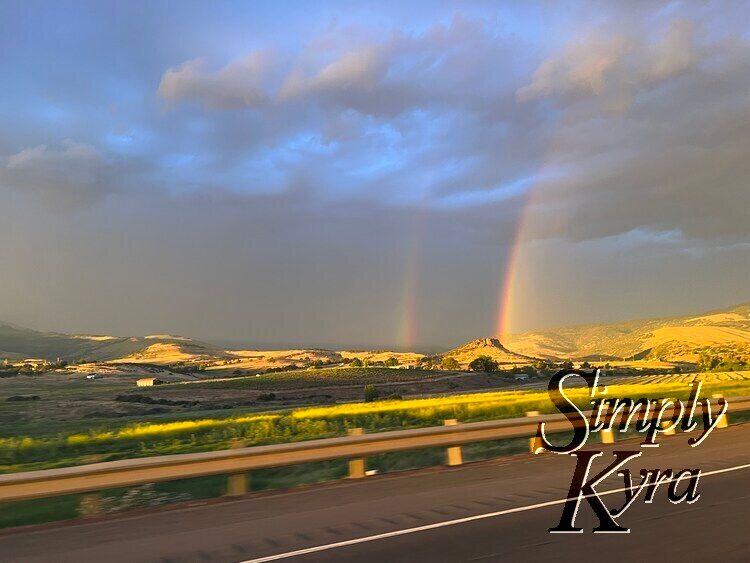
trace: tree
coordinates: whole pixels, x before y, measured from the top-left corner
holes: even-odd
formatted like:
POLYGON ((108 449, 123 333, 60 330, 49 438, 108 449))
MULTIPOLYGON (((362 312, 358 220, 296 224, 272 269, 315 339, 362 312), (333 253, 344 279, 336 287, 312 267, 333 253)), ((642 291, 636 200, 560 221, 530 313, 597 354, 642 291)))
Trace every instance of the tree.
POLYGON ((387 367, 391 367, 399 365, 399 362, 397 358, 393 357, 389 357, 385 362, 384 365, 387 367))
POLYGON ((498 363, 489 356, 484 355, 480 355, 472 361, 469 365, 469 369, 476 372, 484 372, 486 373, 496 371, 498 368, 498 363))
POLYGON ((362 362, 359 358, 355 358, 350 361, 349 366, 354 367, 362 367, 362 362))
POLYGON ((570 360, 568 360, 562 363, 562 369, 572 369, 573 367, 573 362, 570 360))
POLYGON ((442 367, 447 370, 459 370, 460 366, 459 362, 453 357, 447 356, 442 359, 442 367))
POLYGON ((712 354, 710 351, 704 350, 700 353, 698 362, 697 367, 700 371, 710 371, 716 368, 720 364, 721 360, 719 356, 712 354))
POLYGON ((372 402, 376 401, 379 397, 379 391, 373 384, 369 384, 364 387, 364 398, 365 402, 372 402))

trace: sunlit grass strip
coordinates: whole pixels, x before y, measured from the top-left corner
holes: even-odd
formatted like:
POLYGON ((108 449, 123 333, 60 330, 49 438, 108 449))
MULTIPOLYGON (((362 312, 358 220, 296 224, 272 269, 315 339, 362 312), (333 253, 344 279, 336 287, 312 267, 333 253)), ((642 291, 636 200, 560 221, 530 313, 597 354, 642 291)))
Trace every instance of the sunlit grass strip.
MULTIPOLYGON (((538 391, 505 391, 405 400, 382 401, 367 403, 354 403, 323 407, 313 407, 294 410, 292 416, 299 419, 356 416, 394 412, 408 411, 417 416, 432 418, 440 411, 455 409, 474 411, 495 409, 521 415, 527 410, 534 410, 542 412, 552 412, 554 408, 545 389, 538 391)), ((649 398, 666 397, 686 398, 690 391, 689 383, 663 383, 608 385, 607 397, 634 398, 645 397, 649 398)), ((727 396, 734 394, 750 393, 750 381, 729 382, 709 379, 704 385, 704 389, 714 392, 720 390, 727 396)), ((575 388, 565 393, 580 406, 587 404, 590 400, 588 388, 575 388)))
MULTIPOLYGON (((83 434, 83 433, 69 435, 64 439, 68 445, 81 445, 97 442, 158 437, 238 425, 249 424, 278 419, 280 415, 265 414, 248 416, 233 417, 218 419, 202 419, 161 423, 146 423, 131 425, 118 430, 105 432, 83 434)), ((0 447, 12 446, 19 448, 28 448, 47 441, 46 439, 37 439, 25 437, 0 439, 0 447)))
POLYGON ((276 420, 280 415, 272 415, 257 415, 225 418, 221 419, 203 419, 180 421, 164 423, 148 423, 132 425, 117 431, 97 434, 76 434, 68 437, 68 443, 83 443, 87 441, 104 441, 120 439, 130 439, 147 438, 153 436, 160 436, 207 429, 265 421, 276 420))

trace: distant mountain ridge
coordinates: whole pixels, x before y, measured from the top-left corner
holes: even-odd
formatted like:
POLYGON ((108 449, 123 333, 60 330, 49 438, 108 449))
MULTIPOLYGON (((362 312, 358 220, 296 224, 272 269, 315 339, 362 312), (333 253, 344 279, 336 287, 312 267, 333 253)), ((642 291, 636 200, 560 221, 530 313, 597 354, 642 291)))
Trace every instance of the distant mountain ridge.
POLYGON ((0 323, 0 358, 19 359, 35 358, 53 361, 57 359, 71 361, 83 359, 100 362, 117 360, 127 358, 129 362, 136 360, 150 348, 156 346, 170 346, 176 351, 183 351, 187 357, 203 355, 209 357, 226 355, 223 351, 213 346, 183 337, 163 335, 140 337, 120 337, 100 335, 73 335, 51 332, 44 332, 23 328, 7 323, 0 323))
MULTIPOLYGON (((750 359, 750 302, 698 315, 563 327, 504 336, 502 341, 493 337, 476 339, 439 355, 454 357, 464 368, 479 355, 489 356, 500 364, 526 364, 536 359, 571 359, 580 361, 655 360, 680 363, 695 363, 703 350, 724 354, 734 354, 750 359)), ((374 361, 396 356, 400 363, 415 364, 423 354, 384 352, 353 352, 312 349, 279 350, 275 351, 230 350, 185 337, 166 334, 137 337, 122 337, 102 335, 75 335, 37 331, 0 322, 0 357, 15 360, 34 358, 49 360, 143 363, 165 364, 206 361, 230 365, 237 368, 252 369, 309 361, 338 362, 357 357, 374 361)))

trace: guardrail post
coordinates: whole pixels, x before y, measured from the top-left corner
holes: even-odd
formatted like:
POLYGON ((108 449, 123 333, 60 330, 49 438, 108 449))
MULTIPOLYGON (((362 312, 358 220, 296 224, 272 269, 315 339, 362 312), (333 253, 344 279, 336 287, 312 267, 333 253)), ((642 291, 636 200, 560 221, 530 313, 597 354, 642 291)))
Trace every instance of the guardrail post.
POLYGON ((89 518, 99 516, 104 513, 104 504, 102 494, 99 492, 93 492, 82 495, 79 506, 79 514, 84 518, 89 518))
MULTIPOLYGON (((241 496, 247 494, 249 490, 249 474, 247 473, 228 474, 227 483, 226 496, 241 496)), ((230 449, 235 449, 245 447, 246 443, 242 440, 235 440, 230 444, 230 449)))
MULTIPOLYGON (((447 466, 457 466, 462 464, 462 450, 460 446, 450 446, 446 448, 447 456, 447 466)), ((455 419, 448 419, 444 420, 444 426, 454 426, 458 424, 458 421, 455 419)))
MULTIPOLYGON (((719 420, 717 421, 716 428, 727 428, 729 424, 728 423, 728 417, 726 414, 721 416, 719 420)), ((723 394, 719 393, 711 395, 713 399, 714 398, 718 399, 723 398, 723 394)))
POLYGON ((241 496, 247 494, 249 489, 248 482, 248 473, 240 473, 238 474, 232 474, 228 476, 226 496, 241 496))
POLYGON ((677 433, 676 432, 675 428, 670 421, 664 421, 661 425, 663 430, 663 434, 668 436, 670 435, 674 435, 677 433))
MULTIPOLYGON (((365 476, 365 458, 356 458, 354 459, 350 459, 348 463, 349 469, 349 478, 353 479, 364 478, 365 476)), ((352 428, 347 431, 350 436, 360 436, 364 434, 363 428, 352 428)))
MULTIPOLYGON (((535 434, 529 439, 530 449, 531 454, 536 454, 539 450, 540 454, 543 447, 541 438, 537 438, 535 434)), ((526 414, 527 417, 537 417, 540 415, 539 411, 527 411, 526 414)))

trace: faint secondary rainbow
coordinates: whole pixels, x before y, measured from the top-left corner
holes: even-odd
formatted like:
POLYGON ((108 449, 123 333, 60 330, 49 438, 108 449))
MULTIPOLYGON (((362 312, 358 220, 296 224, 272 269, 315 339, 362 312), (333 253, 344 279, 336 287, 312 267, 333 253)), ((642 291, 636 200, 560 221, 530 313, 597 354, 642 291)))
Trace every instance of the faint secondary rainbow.
POLYGON ((409 246, 404 266, 405 270, 402 293, 399 338, 401 347, 408 350, 413 348, 418 338, 418 311, 417 296, 419 280, 419 269, 421 261, 424 235, 424 226, 427 207, 424 201, 415 212, 409 246))
POLYGON ((409 259, 405 265, 406 270, 404 280, 400 334, 400 338, 401 346, 405 349, 409 349, 413 347, 416 342, 417 336, 417 307, 416 298, 418 279, 418 268, 415 259, 409 259))

